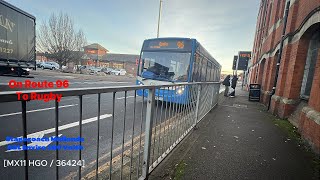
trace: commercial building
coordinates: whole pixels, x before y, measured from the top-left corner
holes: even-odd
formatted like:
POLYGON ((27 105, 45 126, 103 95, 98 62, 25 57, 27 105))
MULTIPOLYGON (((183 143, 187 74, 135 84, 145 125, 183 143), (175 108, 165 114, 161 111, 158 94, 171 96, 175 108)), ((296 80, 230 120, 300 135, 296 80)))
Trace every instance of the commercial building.
POLYGON ((130 74, 135 75, 137 70, 137 68, 136 70, 137 65, 136 63, 139 58, 139 55, 129 54, 123 54, 107 53, 109 52, 107 49, 100 45, 96 43, 95 43, 84 47, 84 51, 85 53, 82 59, 83 59, 83 64, 90 66, 108 67, 120 69, 124 69, 130 74))
MULTIPOLYGON (((121 54, 109 53, 109 50, 108 50, 99 44, 98 43, 94 43, 83 47, 83 51, 79 52, 73 52, 76 53, 81 53, 82 58, 78 60, 77 60, 67 63, 67 66, 72 69, 73 69, 75 64, 88 65, 86 66, 108 67, 120 69, 124 69, 126 70, 128 74, 136 75, 137 68, 137 64, 139 57, 139 55, 129 54, 121 54)), ((56 61, 53 59, 48 59, 48 54, 39 52, 37 52, 37 60, 41 62, 52 61, 56 61)))
POLYGON ((248 68, 249 78, 249 83, 256 83, 261 84, 262 89, 261 102, 270 107, 270 112, 282 118, 287 118, 298 128, 304 139, 308 141, 317 152, 320 152, 320 49, 320 0, 261 0, 257 21, 252 58, 248 68), (281 55, 279 65, 278 63, 278 55, 281 55), (277 63, 279 70, 277 74, 277 63), (274 88, 276 93, 272 93, 274 88), (284 41, 281 42, 282 36, 284 41), (288 11, 286 12, 286 6, 288 11))

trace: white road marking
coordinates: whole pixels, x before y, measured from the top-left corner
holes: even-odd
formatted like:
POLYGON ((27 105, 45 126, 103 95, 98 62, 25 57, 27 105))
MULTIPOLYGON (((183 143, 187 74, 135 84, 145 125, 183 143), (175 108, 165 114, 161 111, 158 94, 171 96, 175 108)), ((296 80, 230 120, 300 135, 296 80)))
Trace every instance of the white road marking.
MULTIPOLYGON (((44 111, 49 110, 55 109, 55 107, 52 107, 48 108, 38 109, 27 111, 27 113, 36 112, 44 111)), ((13 113, 5 114, 0 115, 0 117, 5 117, 9 116, 22 114, 22 112, 17 112, 13 113)), ((69 107, 76 106, 79 104, 73 104, 69 105, 59 106, 59 108, 64 108, 69 107)))
MULTIPOLYGON (((121 99, 124 99, 126 97, 118 97, 120 98, 115 98, 119 100, 121 99)), ((135 97, 133 96, 127 96, 127 100, 129 98, 135 97)))
MULTIPOLYGON (((64 101, 73 100, 79 100, 79 97, 65 97, 67 98, 62 97, 63 102, 64 101)), ((93 97, 89 96, 83 96, 82 98, 84 99, 91 98, 93 97)))
POLYGON ((220 89, 219 94, 225 91, 225 89, 220 89))
POLYGON ((75 79, 77 77, 71 76, 55 76, 55 78, 66 79, 75 79))
MULTIPOLYGON (((27 135, 27 138, 32 138, 41 136, 43 133, 43 135, 48 134, 55 132, 55 128, 51 128, 49 129, 48 129, 37 132, 30 134, 27 135)), ((67 129, 74 127, 79 126, 79 122, 75 122, 60 126, 58 128, 59 131, 67 129)), ((82 125, 92 122, 97 121, 97 117, 91 117, 93 118, 86 119, 82 121, 82 125)), ((1 141, 0 143, 0 147, 3 146, 14 143, 15 142, 7 141, 1 141)), ((105 114, 100 116, 100 120, 105 119, 109 117, 112 117, 112 114, 105 114)), ((18 137, 16 138, 22 138, 22 136, 18 137)))
MULTIPOLYGON (((35 147, 37 146, 44 147, 42 146, 46 147, 52 143, 53 141, 52 142, 51 138, 55 138, 55 136, 51 136, 53 137, 49 137, 49 141, 33 141, 29 144, 27 144, 27 146, 31 146, 35 147)), ((13 149, 5 151, 6 152, 21 151, 23 150, 21 145, 19 149, 13 149)), ((42 138, 44 135, 45 134, 42 134, 38 137, 36 138, 42 138)), ((62 136, 62 134, 59 134, 58 137, 62 136)))

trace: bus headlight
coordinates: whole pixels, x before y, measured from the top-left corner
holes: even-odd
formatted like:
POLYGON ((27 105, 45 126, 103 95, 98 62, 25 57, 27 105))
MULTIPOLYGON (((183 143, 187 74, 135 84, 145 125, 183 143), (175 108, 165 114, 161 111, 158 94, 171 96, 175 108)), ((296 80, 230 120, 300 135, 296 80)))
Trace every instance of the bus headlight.
POLYGON ((176 90, 176 94, 180 95, 183 94, 184 90, 184 88, 180 88, 176 90))

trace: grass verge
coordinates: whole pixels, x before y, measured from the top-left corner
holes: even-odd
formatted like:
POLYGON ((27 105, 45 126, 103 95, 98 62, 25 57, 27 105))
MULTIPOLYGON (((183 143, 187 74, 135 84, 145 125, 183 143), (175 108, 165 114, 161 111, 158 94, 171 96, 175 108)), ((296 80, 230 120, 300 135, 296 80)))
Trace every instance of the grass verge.
POLYGON ((182 160, 182 162, 181 160, 177 166, 176 166, 173 179, 175 180, 179 180, 183 179, 183 178, 185 171, 186 164, 184 160, 182 160))

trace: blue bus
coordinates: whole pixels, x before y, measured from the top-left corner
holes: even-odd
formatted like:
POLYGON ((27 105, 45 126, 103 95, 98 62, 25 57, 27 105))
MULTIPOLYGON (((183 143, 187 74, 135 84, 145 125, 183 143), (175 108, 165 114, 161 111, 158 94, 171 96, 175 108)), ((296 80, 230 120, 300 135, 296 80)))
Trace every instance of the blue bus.
MULTIPOLYGON (((137 76, 136 85, 164 85, 188 82, 214 82, 220 80, 221 66, 196 39, 184 38, 156 38, 154 39, 148 39, 144 41, 140 55, 137 71, 137 76)), ((156 90, 155 95, 160 100, 181 104, 185 104, 189 102, 188 97, 188 93, 191 89, 187 86, 181 87, 176 88, 167 88, 156 90)), ((148 93, 146 90, 138 90, 137 95, 146 97, 148 93)))

